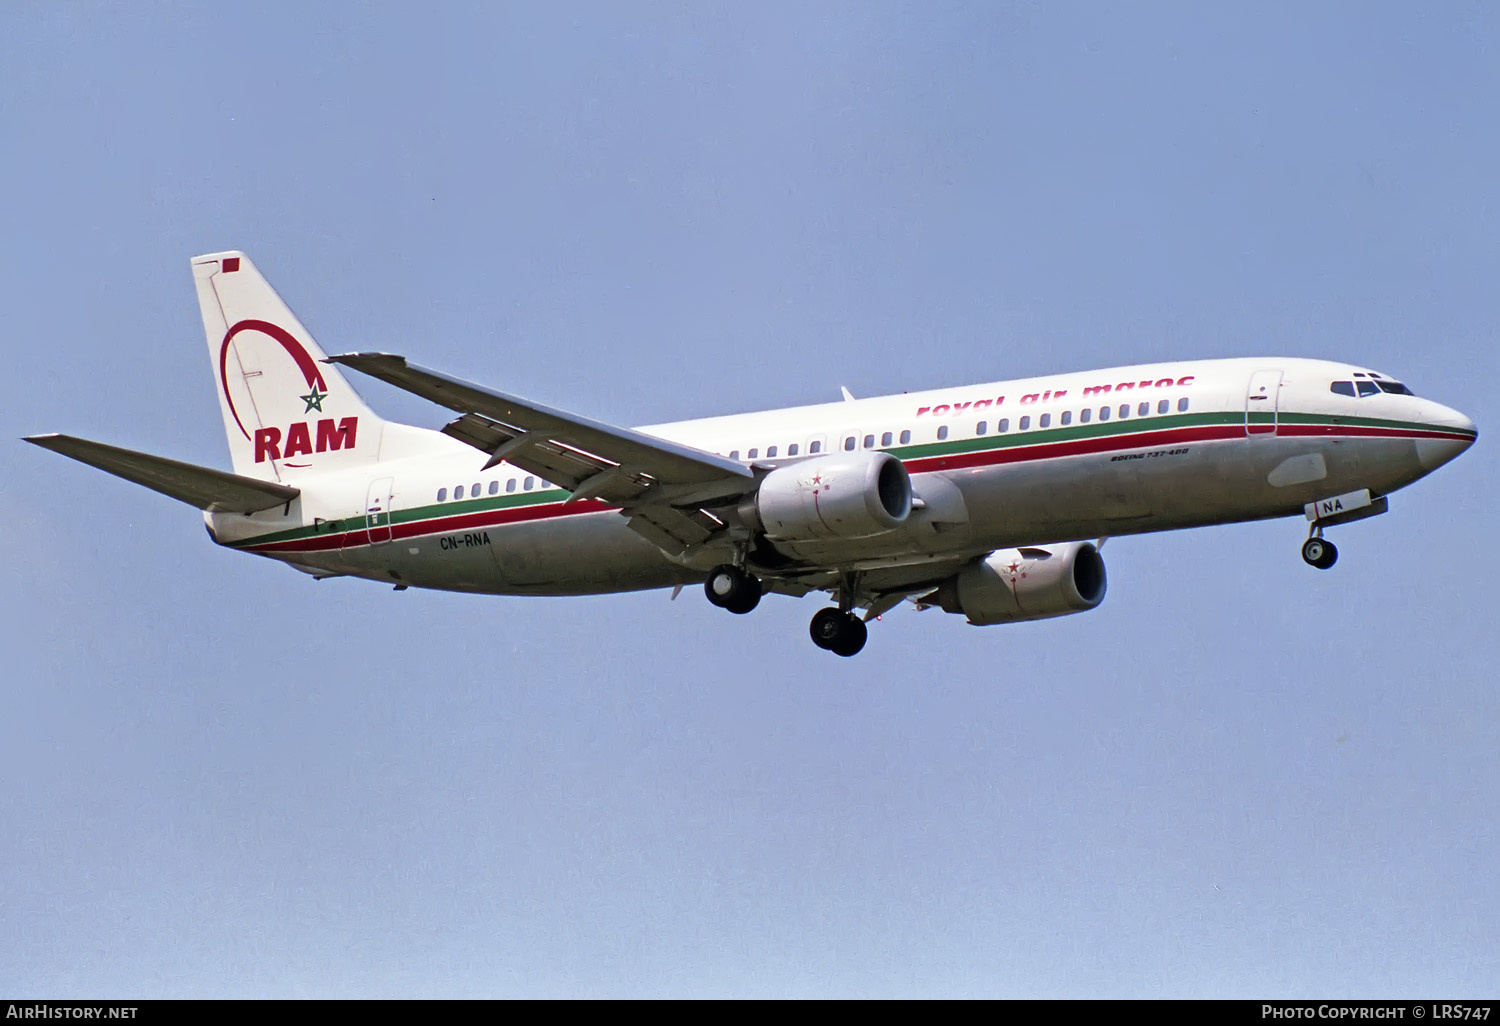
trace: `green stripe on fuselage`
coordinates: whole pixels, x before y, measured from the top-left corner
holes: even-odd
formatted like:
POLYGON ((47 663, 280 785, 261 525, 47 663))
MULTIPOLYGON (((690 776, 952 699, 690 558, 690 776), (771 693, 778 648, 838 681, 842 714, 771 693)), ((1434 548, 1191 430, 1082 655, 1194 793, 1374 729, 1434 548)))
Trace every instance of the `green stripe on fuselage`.
MULTIPOLYGON (((509 493, 472 499, 448 501, 394 511, 381 527, 398 525, 484 512, 561 502, 570 494, 567 489, 552 488, 544 490, 517 494, 509 493)), ((232 547, 256 546, 364 530, 368 527, 366 514, 324 521, 311 526, 298 527, 228 543, 232 547)))
POLYGON ((1022 446, 1042 445, 1088 439, 1193 427, 1227 424, 1235 425, 1244 423, 1244 414, 1236 412, 1163 415, 1037 429, 1031 428, 970 438, 891 448, 887 450, 904 461, 957 455, 1022 446))
MULTIPOLYGON (((1039 429, 1014 430, 969 438, 884 448, 904 462, 1027 446, 1038 446, 1089 439, 1198 427, 1243 425, 1248 415, 1240 410, 1202 413, 1160 414, 1039 429)), ((429 504, 393 512, 389 523, 398 525, 463 515, 562 502, 569 494, 567 489, 553 488, 542 491, 504 494, 429 504)), ((1250 423, 1270 426, 1274 421, 1284 424, 1341 426, 1398 430, 1430 431, 1432 425, 1376 418, 1282 412, 1249 414, 1250 423)), ((228 543, 232 547, 247 547, 364 530, 367 526, 364 514, 295 528, 228 543)), ((1022 415, 1040 417, 1040 412, 1010 416, 1013 423, 1022 415)), ((838 455, 838 449, 822 455, 838 455)))

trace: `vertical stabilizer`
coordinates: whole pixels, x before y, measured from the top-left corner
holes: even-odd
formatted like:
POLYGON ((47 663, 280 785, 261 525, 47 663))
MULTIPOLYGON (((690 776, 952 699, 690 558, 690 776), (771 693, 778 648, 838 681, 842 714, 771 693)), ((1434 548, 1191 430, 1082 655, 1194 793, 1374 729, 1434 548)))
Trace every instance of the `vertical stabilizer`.
POLYGON ((384 422, 368 408, 334 366, 324 362, 326 354, 242 252, 225 252, 195 257, 191 262, 235 473, 250 477, 283 481, 317 471, 342 469, 377 460, 384 422))

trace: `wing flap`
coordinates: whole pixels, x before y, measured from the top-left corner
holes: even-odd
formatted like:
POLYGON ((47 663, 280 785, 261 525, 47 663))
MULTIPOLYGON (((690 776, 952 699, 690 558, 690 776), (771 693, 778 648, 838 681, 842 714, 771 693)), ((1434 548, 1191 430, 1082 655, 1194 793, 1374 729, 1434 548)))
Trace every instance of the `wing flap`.
POLYGON ((474 413, 466 413, 443 428, 444 433, 492 455, 485 469, 504 461, 575 492, 587 482, 599 482, 601 474, 610 474, 606 487, 579 498, 598 496, 623 505, 646 491, 653 482, 649 476, 625 471, 616 463, 578 450, 540 432, 521 431, 474 413))
POLYGON ((633 530, 673 557, 722 533, 726 524, 702 507, 712 503, 733 502, 754 489, 757 480, 751 468, 735 460, 636 431, 599 422, 410 365, 402 356, 376 353, 357 353, 330 357, 332 363, 345 365, 460 413, 442 432, 490 455, 485 469, 504 461, 572 491, 569 503, 593 497, 620 508, 633 530))
POLYGON ((62 434, 25 437, 25 441, 66 456, 206 511, 251 513, 287 504, 301 492, 295 487, 246 477, 62 434))
POLYGON ((706 541, 719 526, 711 521, 706 525, 701 519, 707 514, 695 514, 666 506, 643 506, 631 511, 629 522, 631 528, 667 553, 680 553, 689 547, 706 541))

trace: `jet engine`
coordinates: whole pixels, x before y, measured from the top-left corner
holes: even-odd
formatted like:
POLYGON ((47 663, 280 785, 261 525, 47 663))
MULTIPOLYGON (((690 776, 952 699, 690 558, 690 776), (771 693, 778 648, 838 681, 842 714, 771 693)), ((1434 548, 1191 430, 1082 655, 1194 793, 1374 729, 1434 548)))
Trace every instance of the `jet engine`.
POLYGON ((911 481, 901 461, 887 452, 862 451, 824 455, 773 470, 763 479, 756 494, 741 512, 758 524, 771 542, 794 542, 871 537, 901 527, 913 509, 911 481))
POLYGON ((1090 610, 1102 603, 1107 585, 1104 562, 1096 547, 1090 542, 1074 542, 1056 545, 999 550, 943 583, 929 602, 934 602, 947 612, 965 614, 972 625, 985 625, 1047 618, 1090 610))

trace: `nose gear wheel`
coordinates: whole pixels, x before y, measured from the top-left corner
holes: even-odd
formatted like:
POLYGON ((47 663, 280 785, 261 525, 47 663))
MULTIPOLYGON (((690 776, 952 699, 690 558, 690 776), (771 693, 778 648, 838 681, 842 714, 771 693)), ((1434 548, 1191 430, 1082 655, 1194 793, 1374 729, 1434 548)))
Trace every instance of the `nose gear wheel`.
POLYGON ((1331 568, 1335 563, 1338 557, 1337 547, 1332 543, 1320 537, 1310 537, 1303 545, 1301 551, 1302 558, 1310 565, 1316 568, 1325 570, 1331 568))

